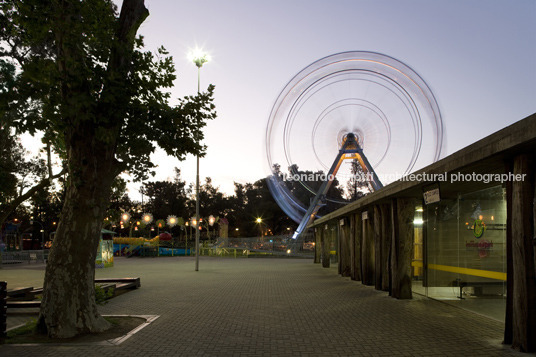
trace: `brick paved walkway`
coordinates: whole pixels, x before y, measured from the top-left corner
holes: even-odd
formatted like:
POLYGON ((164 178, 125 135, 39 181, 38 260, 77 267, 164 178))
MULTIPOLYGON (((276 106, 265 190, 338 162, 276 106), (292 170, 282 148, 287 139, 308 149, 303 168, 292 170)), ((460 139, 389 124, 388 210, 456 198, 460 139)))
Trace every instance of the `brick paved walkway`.
MULTIPOLYGON (((526 356, 501 345, 502 323, 426 298, 417 298, 410 301, 397 300, 360 283, 338 276, 334 268, 324 269, 308 260, 292 259, 235 259, 201 257, 199 272, 194 272, 194 258, 177 257, 173 258, 117 258, 114 268, 97 270, 97 277, 141 276, 142 287, 113 299, 100 310, 105 314, 161 315, 158 319, 119 346, 0 346, 0 356, 263 356, 501 356, 505 355, 526 356)), ((42 279, 42 269, 0 269, 0 279, 17 279, 19 284, 42 279)))

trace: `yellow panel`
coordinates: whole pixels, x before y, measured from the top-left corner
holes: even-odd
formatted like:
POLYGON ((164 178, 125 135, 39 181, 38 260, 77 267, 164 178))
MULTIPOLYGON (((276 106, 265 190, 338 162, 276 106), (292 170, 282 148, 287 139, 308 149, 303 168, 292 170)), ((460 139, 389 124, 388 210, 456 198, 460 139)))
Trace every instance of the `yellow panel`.
POLYGON ((467 275, 488 278, 505 281, 507 280, 506 273, 476 269, 458 267, 434 264, 428 264, 428 269, 438 270, 467 275))

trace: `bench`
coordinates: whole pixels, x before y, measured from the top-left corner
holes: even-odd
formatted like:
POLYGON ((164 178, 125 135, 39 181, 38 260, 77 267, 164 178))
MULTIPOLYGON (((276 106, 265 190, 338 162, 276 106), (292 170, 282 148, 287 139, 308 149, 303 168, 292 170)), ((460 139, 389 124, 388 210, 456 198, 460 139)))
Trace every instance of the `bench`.
POLYGON ((8 298, 12 300, 27 300, 31 298, 33 298, 32 295, 33 287, 27 287, 23 288, 19 288, 8 290, 7 291, 7 298, 8 298))
MULTIPOLYGON (((43 294, 43 288, 24 287, 26 288, 19 288, 8 290, 6 292, 6 306, 9 308, 27 308, 40 307, 41 301, 39 300, 35 301, 36 295, 43 294)), ((114 291, 114 296, 116 291, 120 290, 133 289, 139 288, 141 285, 139 276, 135 278, 109 278, 95 279, 95 281, 106 293, 110 290, 114 291)))
POLYGON ((41 301, 18 301, 6 300, 6 305, 4 305, 8 308, 39 308, 41 305, 41 301))
MULTIPOLYGON (((7 323, 7 309, 20 308, 40 308, 41 304, 41 300, 34 300, 36 295, 43 293, 43 288, 37 288, 29 287, 7 290, 7 282, 0 280, 0 340, 6 337, 7 323)), ((116 279, 112 278, 95 279, 95 283, 99 284, 103 290, 108 291, 112 288, 115 296, 117 290, 122 290, 139 288, 141 286, 140 277, 134 278, 120 278, 116 279)))
POLYGON ((464 299, 463 294, 463 289, 466 287, 471 287, 482 288, 488 286, 492 286, 499 287, 497 286, 502 286, 506 283, 503 281, 495 281, 475 282, 471 282, 461 281, 460 279, 456 279, 453 283, 453 286, 457 286, 460 290, 459 295, 457 298, 462 299, 464 299))
POLYGON ((116 290, 120 290, 132 288, 138 288, 141 286, 141 282, 139 277, 135 277, 137 278, 103 278, 95 279, 95 283, 116 283, 116 290))

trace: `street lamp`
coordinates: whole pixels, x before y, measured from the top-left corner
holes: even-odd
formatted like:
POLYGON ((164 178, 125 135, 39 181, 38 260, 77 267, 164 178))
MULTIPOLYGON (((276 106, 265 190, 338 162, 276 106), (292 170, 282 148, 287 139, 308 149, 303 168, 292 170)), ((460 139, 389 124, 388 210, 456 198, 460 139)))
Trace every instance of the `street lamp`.
POLYGON ((142 219, 146 225, 151 223, 153 221, 153 217, 152 214, 148 213, 145 213, 142 217, 142 219))
POLYGON ((256 217, 256 222, 259 226, 259 230, 260 230, 261 237, 263 236, 262 223, 262 218, 258 217, 257 219, 256 217))
POLYGON ((120 227, 122 229, 124 229, 127 223, 129 223, 129 221, 131 217, 129 213, 125 212, 121 214, 120 227))
MULTIPOLYGON (((149 225, 153 220, 153 215, 149 213, 144 213, 142 216, 143 224, 144 222, 145 226, 149 225)), ((151 238, 151 234, 149 231, 149 238, 151 238)), ((153 230, 154 232, 154 229, 153 230)))
POLYGON ((42 250, 42 254, 43 262, 45 262, 44 251, 44 229, 43 225, 39 221, 31 220, 30 219, 30 224, 33 225, 34 223, 38 223, 41 227, 40 233, 41 231, 42 235, 42 240, 41 244, 42 250))
POLYGON ((210 215, 208 219, 207 231, 209 239, 210 239, 210 234, 209 227, 213 226, 216 221, 216 218, 212 215, 210 215))
MULTIPOLYGON (((197 48, 190 53, 190 57, 193 62, 198 68, 198 95, 200 92, 200 70, 204 63, 208 62, 210 58, 209 55, 204 52, 200 49, 197 48)), ((199 155, 196 156, 197 163, 196 186, 196 222, 200 222, 200 216, 199 209, 200 205, 199 196, 200 187, 199 176, 199 155)), ((199 271, 199 238, 200 234, 199 229, 196 229, 195 246, 196 256, 195 271, 199 271)), ((199 128, 199 118, 197 118, 198 122, 197 123, 199 128)))

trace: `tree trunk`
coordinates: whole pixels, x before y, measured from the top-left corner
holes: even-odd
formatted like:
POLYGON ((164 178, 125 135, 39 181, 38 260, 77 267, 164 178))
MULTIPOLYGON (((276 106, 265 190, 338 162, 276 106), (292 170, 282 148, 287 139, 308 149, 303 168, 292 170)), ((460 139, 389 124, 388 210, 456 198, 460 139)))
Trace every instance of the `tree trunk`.
POLYGON ((103 222, 111 191, 112 181, 119 172, 114 162, 112 151, 101 142, 91 139, 91 132, 86 130, 86 136, 76 136, 76 143, 69 151, 69 180, 65 200, 55 238, 52 245, 45 274, 44 289, 38 325, 41 332, 46 333, 51 337, 60 338, 68 338, 78 334, 104 331, 110 326, 98 313, 95 298, 94 282, 96 254, 103 222))

